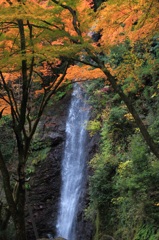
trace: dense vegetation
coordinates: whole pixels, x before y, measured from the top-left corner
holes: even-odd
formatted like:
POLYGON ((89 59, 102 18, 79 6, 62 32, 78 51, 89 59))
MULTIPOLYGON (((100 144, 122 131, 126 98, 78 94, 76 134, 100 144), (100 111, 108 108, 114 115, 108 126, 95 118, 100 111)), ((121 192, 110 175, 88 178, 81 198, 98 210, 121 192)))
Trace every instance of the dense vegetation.
POLYGON ((33 149, 39 148, 40 143, 33 142, 33 137, 46 106, 55 94, 66 80, 95 80, 88 82, 87 89, 92 107, 92 119, 88 125, 91 136, 98 133, 101 137, 99 151, 89 163, 94 172, 90 179, 90 204, 86 212, 87 217, 93 216, 96 230, 95 240, 104 239, 109 235, 116 239, 153 240, 158 239, 158 181, 159 138, 157 130, 159 123, 158 114, 159 62, 158 12, 159 4, 157 0, 146 1, 142 0, 134 1, 123 0, 117 2, 113 0, 103 1, 59 1, 55 0, 47 1, 14 1, 2 0, 0 8, 0 101, 0 122, 1 141, 0 150, 0 167, 6 200, 0 202, 0 213, 1 231, 6 230, 11 216, 15 226, 17 240, 25 240, 25 220, 24 216, 25 202, 26 170, 28 160, 33 149), (10 161, 14 161, 15 174, 14 179, 11 174, 10 161), (10 136, 11 141, 5 138, 6 135, 10 136))
MULTIPOLYGON (((124 103, 114 92, 110 87, 99 81, 96 81, 88 85, 87 90, 90 95, 89 101, 92 106, 92 118, 87 127, 91 135, 100 134, 100 144, 98 153, 93 158, 90 163, 90 167, 94 170, 93 174, 90 178, 90 203, 85 215, 94 219, 94 223, 96 228, 95 239, 107 240, 107 234, 117 239, 149 240, 147 239, 157 240, 159 237, 159 231, 158 227, 159 219, 159 188, 158 184, 159 178, 159 168, 158 159, 151 153, 149 148, 144 142, 138 127, 135 123, 133 117, 128 111, 124 103)), ((143 64, 136 70, 136 76, 142 84, 131 91, 131 98, 144 123, 149 130, 155 141, 158 143, 159 139, 158 129, 159 125, 159 119, 158 106, 159 100, 158 93, 159 79, 158 56, 159 47, 155 36, 149 46, 136 41, 133 52, 135 56, 142 56, 143 64), (144 59, 144 52, 148 55, 148 59, 144 59)), ((127 48, 131 48, 130 43, 126 42, 116 47, 111 48, 110 57, 114 56, 114 51, 117 57, 112 61, 115 61, 115 67, 119 67, 123 64, 122 60, 123 54, 127 48)), ((130 87, 129 76, 125 81, 123 88, 130 87)))

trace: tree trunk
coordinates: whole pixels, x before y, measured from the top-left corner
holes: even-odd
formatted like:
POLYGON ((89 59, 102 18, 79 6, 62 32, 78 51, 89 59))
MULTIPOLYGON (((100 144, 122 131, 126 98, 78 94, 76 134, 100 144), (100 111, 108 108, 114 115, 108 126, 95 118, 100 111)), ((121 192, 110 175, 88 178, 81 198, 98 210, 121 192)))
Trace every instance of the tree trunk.
MULTIPOLYGON (((25 188, 25 183, 24 172, 20 172, 22 171, 20 170, 19 176, 19 180, 17 192, 16 199, 15 199, 17 207, 17 212, 15 217, 13 217, 13 221, 15 226, 16 236, 16 240, 26 240, 26 236, 25 221, 25 188)), ((18 168, 20 169, 22 168, 18 168)))
POLYGON ((3 181, 4 189, 8 205, 9 205, 9 209, 12 216, 13 221, 15 226, 16 232, 16 240, 24 240, 26 239, 25 230, 25 188, 25 173, 24 169, 25 165, 19 165, 18 171, 19 175, 19 180, 18 184, 19 184, 18 194, 16 197, 16 199, 13 198, 12 189, 10 183, 10 178, 9 173, 7 169, 1 152, 0 153, 0 169, 3 177, 3 181))
POLYGON ((28 207, 28 210, 30 217, 33 228, 34 234, 36 239, 39 239, 39 237, 37 229, 36 223, 34 219, 32 208, 29 202, 28 192, 26 190, 26 199, 28 207))
MULTIPOLYGON (((18 168, 18 177, 19 175, 18 183, 18 187, 16 199, 17 209, 17 215, 15 219, 14 220, 14 224, 15 224, 17 240, 19 240, 26 239, 25 224, 25 199, 26 195, 25 188, 25 164, 23 163, 19 163, 18 168)), ((22 161, 20 155, 19 158, 19 162, 21 162, 22 161)))
POLYGON ((14 221, 16 232, 16 240, 26 240, 26 236, 25 225, 25 219, 23 215, 20 214, 19 213, 17 217, 14 221))

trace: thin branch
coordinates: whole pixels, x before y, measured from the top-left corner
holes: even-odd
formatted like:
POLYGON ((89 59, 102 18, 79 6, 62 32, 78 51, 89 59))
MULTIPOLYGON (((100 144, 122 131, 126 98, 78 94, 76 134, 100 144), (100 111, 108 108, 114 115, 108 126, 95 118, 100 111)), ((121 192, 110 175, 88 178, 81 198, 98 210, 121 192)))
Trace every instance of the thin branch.
MULTIPOLYGON (((32 128, 32 123, 30 118, 30 114, 31 110, 30 108, 27 108, 28 112, 27 111, 26 119, 28 120, 29 128, 29 134, 31 132, 32 128)), ((24 132, 24 133, 26 137, 26 132, 24 132)))
MULTIPOLYGON (((60 30, 61 30, 60 27, 56 26, 58 25, 52 24, 44 20, 42 20, 42 22, 48 24, 46 25, 52 26, 60 30)), ((63 30, 63 29, 62 28, 62 30, 63 30)))
MULTIPOLYGON (((45 26, 37 25, 32 23, 31 25, 36 28, 45 29, 51 31, 53 31, 53 29, 45 26)), ((59 28, 58 28, 58 29, 62 30, 59 28)), ((56 26, 56 28, 57 28, 57 27, 56 26)))
POLYGON ((37 126, 39 122, 41 116, 43 112, 45 107, 53 94, 55 93, 57 89, 60 85, 64 79, 66 75, 67 70, 69 66, 69 64, 67 61, 65 69, 62 75, 58 81, 57 80, 57 84, 55 81, 55 84, 53 88, 50 92, 46 93, 45 91, 43 98, 43 99, 39 108, 39 113, 38 111, 37 117, 32 128, 32 132, 30 134, 28 138, 31 139, 32 139, 32 137, 34 134, 37 126))
POLYGON ((155 0, 152 0, 150 3, 150 4, 148 8, 144 17, 144 18, 140 24, 140 28, 143 26, 148 18, 149 13, 153 5, 154 1, 155 0))
POLYGON ((72 8, 71 7, 58 2, 57 0, 53 0, 51 1, 58 5, 65 9, 66 9, 71 13, 72 17, 72 22, 74 29, 76 32, 78 36, 82 36, 82 33, 81 33, 79 21, 78 22, 76 11, 72 8))
POLYGON ((15 98, 14 93, 11 88, 10 91, 13 101, 15 109, 15 115, 18 122, 19 120, 19 118, 20 114, 18 108, 17 102, 15 98))
MULTIPOLYGON (((11 48, 10 47, 11 51, 12 53, 13 48, 18 37, 19 33, 18 33, 14 40, 11 48)), ((15 55, 15 52, 14 53, 15 55)))
POLYGON ((18 117, 15 109, 14 108, 14 101, 12 97, 12 93, 11 89, 9 89, 6 83, 2 72, 0 70, 0 74, 4 87, 4 88, 7 93, 9 100, 8 102, 11 108, 11 113, 14 120, 16 119, 14 118, 18 119, 18 117))
POLYGON ((0 99, 1 99, 6 102, 9 106, 11 106, 9 101, 0 93, 0 99))
POLYGON ((90 62, 88 62, 84 60, 78 59, 79 58, 75 59, 77 58, 71 58, 72 61, 73 59, 73 61, 81 63, 87 65, 91 66, 95 68, 98 68, 98 65, 96 65, 90 62))

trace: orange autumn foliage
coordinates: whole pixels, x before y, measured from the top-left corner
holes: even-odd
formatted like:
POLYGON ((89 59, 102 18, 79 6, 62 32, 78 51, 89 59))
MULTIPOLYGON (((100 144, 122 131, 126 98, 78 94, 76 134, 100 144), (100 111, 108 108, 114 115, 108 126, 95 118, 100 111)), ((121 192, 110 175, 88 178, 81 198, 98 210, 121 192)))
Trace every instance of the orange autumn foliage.
POLYGON ((112 45, 122 42, 128 38, 133 42, 142 39, 148 38, 153 35, 158 31, 159 23, 159 1, 153 1, 142 4, 141 3, 131 4, 131 1, 123 1, 121 5, 116 3, 112 4, 105 2, 102 6, 98 11, 96 16, 97 18, 94 23, 96 31, 102 31, 102 34, 100 42, 103 47, 108 48, 112 45))
POLYGON ((6 102, 1 99, 0 100, 0 112, 3 108, 4 110, 3 113, 3 115, 7 115, 11 113, 11 111, 10 107, 6 102), (4 109, 4 108, 5 108, 6 109, 4 109))
MULTIPOLYGON (((159 8, 159 3, 154 0, 155 5, 150 6, 150 3, 145 3, 145 10, 142 3, 130 4, 131 1, 123 1, 123 3, 118 5, 118 3, 110 4, 107 2, 103 3, 99 9, 96 14, 96 19, 93 19, 94 13, 91 9, 92 5, 92 0, 83 0, 78 4, 77 9, 77 15, 80 20, 81 25, 80 27, 83 33, 83 37, 86 37, 89 31, 98 31, 102 30, 102 35, 100 41, 102 51, 105 52, 109 51, 110 46, 118 43, 123 41, 128 38, 132 41, 135 41, 142 38, 146 38, 150 35, 156 32, 159 24, 159 15, 156 14, 159 8)), ((80 66, 71 66, 68 70, 65 79, 74 80, 84 80, 101 78, 105 78, 105 76, 100 69, 93 69, 88 66, 78 67, 80 66)), ((65 9, 59 16, 64 24, 64 29, 72 36, 77 36, 72 24, 72 17, 70 13, 65 9)), ((47 5, 49 0, 37 1, 39 0, 32 0, 32 2, 36 3, 45 8, 51 8, 47 5)), ((5 75, 5 79, 13 81, 19 76, 17 73, 10 73, 5 75)), ((69 40, 64 37, 51 42, 52 46, 56 44, 61 46, 65 40, 69 40)), ((7 40, 5 43, 5 48, 12 48, 13 42, 7 40)), ((0 4, 5 7, 9 6, 8 2, 4 0, 0 0, 0 4)), ((45 75, 50 74, 45 68, 41 67, 40 71, 45 75)), ((122 80, 125 76, 121 68, 121 74, 120 79, 122 80)), ((15 34, 15 30, 10 30, 7 34, 15 34)), ((42 49, 43 47, 43 43, 39 43, 38 47, 42 49)), ((2 101, 0 103, 0 110, 3 108, 2 101)), ((11 0, 11 2, 18 2, 15 0, 11 0)), ((5 114, 8 110, 6 108, 4 112, 5 114)), ((38 93, 42 91, 39 89, 38 93)), ((124 70, 127 71, 128 69, 124 70)))
POLYGON ((105 76, 103 72, 99 69, 93 69, 89 66, 82 66, 82 67, 75 65, 76 66, 71 66, 68 70, 67 72, 66 79, 77 81, 83 81, 92 79, 105 78, 105 76))

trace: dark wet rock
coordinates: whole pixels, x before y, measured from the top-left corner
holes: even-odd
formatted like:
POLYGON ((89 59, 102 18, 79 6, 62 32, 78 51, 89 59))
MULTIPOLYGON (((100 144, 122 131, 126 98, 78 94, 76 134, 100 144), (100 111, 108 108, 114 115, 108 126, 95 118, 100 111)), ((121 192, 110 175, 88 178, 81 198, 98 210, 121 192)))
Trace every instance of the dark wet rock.
POLYGON ((63 142, 64 138, 64 136, 63 135, 56 132, 51 133, 48 137, 50 138, 51 142, 51 146, 54 147, 56 146, 62 142, 63 142))
POLYGON ((32 240, 36 239, 35 235, 38 234, 38 237, 48 238, 49 234, 51 236, 55 236, 55 225, 57 216, 58 206, 58 202, 60 195, 61 178, 60 174, 61 170, 61 161, 63 153, 64 144, 65 136, 65 128, 66 120, 70 99, 70 95, 68 95, 61 103, 60 101, 61 107, 55 105, 52 110, 50 108, 48 114, 43 117, 39 125, 39 131, 38 138, 40 135, 41 141, 48 142, 51 147, 50 152, 45 160, 40 162, 35 169, 35 173, 31 177, 30 183, 31 187, 27 194, 26 217, 27 239, 32 240))
POLYGON ((98 135, 95 136, 90 138, 89 136, 86 148, 88 152, 87 159, 87 166, 85 176, 86 174, 86 179, 85 186, 83 189, 78 208, 77 221, 76 236, 76 240, 91 240, 93 239, 94 231, 94 227, 91 220, 86 219, 85 213, 85 209, 86 209, 89 203, 88 183, 88 179, 91 174, 91 171, 89 167, 89 161, 96 152, 98 148, 98 144, 97 144, 99 139, 98 135))

